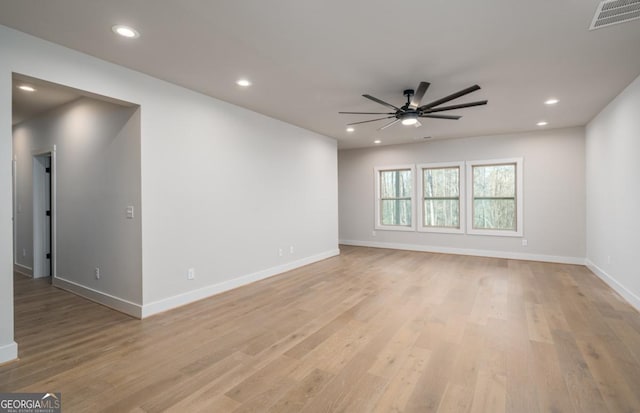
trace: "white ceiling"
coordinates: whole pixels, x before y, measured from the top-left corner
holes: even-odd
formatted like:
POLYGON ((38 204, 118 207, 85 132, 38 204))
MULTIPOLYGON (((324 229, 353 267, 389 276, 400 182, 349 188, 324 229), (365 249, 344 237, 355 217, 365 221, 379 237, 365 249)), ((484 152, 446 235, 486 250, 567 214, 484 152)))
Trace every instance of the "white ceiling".
POLYGON ((35 78, 20 74, 13 73, 12 78, 12 124, 14 125, 37 116, 80 98, 89 98, 104 101, 123 106, 129 107, 137 105, 131 103, 103 96, 35 78), (29 86, 35 89, 33 92, 21 90, 19 86, 29 86))
POLYGON ((83 96, 75 90, 17 74, 13 74, 12 113, 12 124, 15 125, 26 120, 65 104, 83 96), (35 88, 36 92, 31 92, 20 90, 19 87, 24 85, 35 88))
POLYGON ((0 0, 0 23, 49 40, 338 139, 340 148, 369 146, 377 138, 385 144, 409 142, 421 137, 446 138, 532 130, 540 119, 549 122, 548 128, 584 125, 640 73, 640 20, 588 32, 598 2, 594 0, 431 0, 380 1, 226 0, 215 1, 193 0, 58 0, 54 1, 0 0), (360 96, 366 93, 400 106, 404 102, 403 89, 416 87, 420 80, 432 83, 424 103, 478 83, 483 89, 451 103, 488 99, 489 105, 450 112, 464 116, 460 121, 427 119, 419 129, 397 125, 381 132, 376 130, 384 121, 359 126, 353 134, 346 133, 345 124, 370 118, 366 116, 338 115, 338 111, 378 111, 385 108, 360 96), (133 25, 142 35, 135 41, 117 37, 110 31, 113 24, 133 25), (243 90, 234 83, 240 76, 252 79, 254 86, 243 90), (553 108, 544 105, 543 100, 556 96, 561 102, 553 108))

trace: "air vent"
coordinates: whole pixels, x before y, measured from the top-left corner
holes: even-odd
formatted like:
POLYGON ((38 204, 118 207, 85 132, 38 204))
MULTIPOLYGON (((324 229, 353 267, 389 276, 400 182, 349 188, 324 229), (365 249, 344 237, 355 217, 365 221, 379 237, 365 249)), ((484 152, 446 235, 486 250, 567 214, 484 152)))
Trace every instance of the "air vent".
POLYGON ((604 1, 599 4, 589 30, 593 30, 620 23, 627 22, 633 20, 640 19, 640 0, 607 0, 609 1, 604 1))

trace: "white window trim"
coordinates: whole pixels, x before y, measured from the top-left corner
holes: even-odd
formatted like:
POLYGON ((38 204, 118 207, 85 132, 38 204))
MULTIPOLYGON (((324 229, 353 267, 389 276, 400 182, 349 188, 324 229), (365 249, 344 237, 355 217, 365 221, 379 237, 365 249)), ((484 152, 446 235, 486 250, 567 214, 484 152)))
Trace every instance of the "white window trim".
POLYGON ((465 198, 465 162, 442 162, 440 163, 428 163, 418 164, 416 173, 418 180, 417 188, 419 191, 416 199, 419 204, 419 209, 416 205, 416 212, 418 216, 418 225, 417 230, 421 232, 446 233, 465 234, 465 211, 466 207, 465 198), (459 228, 431 227, 425 227, 424 223, 423 199, 424 191, 423 185, 424 177, 423 169, 438 168, 451 168, 454 167, 459 167, 459 195, 460 199, 459 212, 459 228))
POLYGON ((406 164, 404 165, 397 165, 374 168, 375 180, 375 208, 374 226, 375 230, 406 231, 415 231, 416 225, 416 201, 415 203, 416 195, 416 172, 414 164, 406 164), (411 209, 411 226, 387 225, 381 225, 381 211, 380 172, 385 171, 392 171, 394 170, 411 170, 412 178, 411 209))
POLYGON ((467 214, 467 234, 472 235, 505 236, 504 237, 523 237, 523 168, 523 157, 518 158, 512 158, 472 161, 466 161, 467 200, 467 206, 466 210, 467 214), (474 166, 479 166, 503 164, 508 164, 511 163, 516 163, 516 231, 501 230, 473 229, 473 179, 472 172, 474 166))

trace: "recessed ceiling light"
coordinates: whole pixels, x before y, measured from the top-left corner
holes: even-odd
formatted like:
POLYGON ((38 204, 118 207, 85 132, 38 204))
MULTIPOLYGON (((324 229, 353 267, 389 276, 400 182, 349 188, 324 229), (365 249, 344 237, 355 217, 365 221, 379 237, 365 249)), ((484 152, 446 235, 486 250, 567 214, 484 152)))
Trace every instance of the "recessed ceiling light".
POLYGON ((536 124, 538 126, 544 126, 548 125, 548 122, 545 121, 541 121, 536 124))
POLYGON ((251 85, 251 82, 249 80, 245 79, 240 79, 236 82, 238 86, 247 87, 251 85))
POLYGON ((346 130, 347 132, 351 133, 355 131, 356 130, 352 127, 347 127, 346 130))
POLYGON ((558 103, 559 101, 560 100, 553 98, 551 98, 543 102, 547 105, 554 105, 558 103))
POLYGON ((381 140, 376 140, 372 143, 376 144, 380 144, 381 142, 381 140))
POLYGON ((112 26, 112 31, 117 34, 124 37, 129 38, 136 38, 140 37, 140 35, 138 31, 131 27, 122 25, 116 25, 112 26))
POLYGON ((18 87, 18 88, 24 91, 31 92, 33 92, 37 90, 31 86, 27 85, 22 85, 18 87))

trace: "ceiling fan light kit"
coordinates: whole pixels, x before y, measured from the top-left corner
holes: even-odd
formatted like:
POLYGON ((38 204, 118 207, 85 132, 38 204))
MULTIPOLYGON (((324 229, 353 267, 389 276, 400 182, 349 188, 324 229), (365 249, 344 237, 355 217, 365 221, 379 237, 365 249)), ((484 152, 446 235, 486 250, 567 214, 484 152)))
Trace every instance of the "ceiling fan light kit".
POLYGON ((410 89, 404 90, 403 94, 407 97, 407 102, 401 108, 367 94, 362 95, 366 98, 393 110, 393 112, 339 112, 339 114, 355 114, 378 115, 387 115, 383 117, 348 124, 349 126, 359 124, 394 118, 394 120, 377 129, 383 130, 399 122, 404 125, 417 127, 422 126, 418 118, 426 118, 452 120, 457 120, 462 117, 458 115, 441 115, 433 113, 484 105, 489 102, 485 100, 447 106, 439 106, 443 104, 461 97, 480 89, 480 86, 474 85, 460 91, 436 100, 424 105, 420 106, 422 100, 426 92, 430 85, 428 82, 420 82, 416 90, 410 89))
POLYGON ((417 124, 418 122, 418 114, 416 113, 406 113, 402 118, 401 123, 408 126, 417 124))

